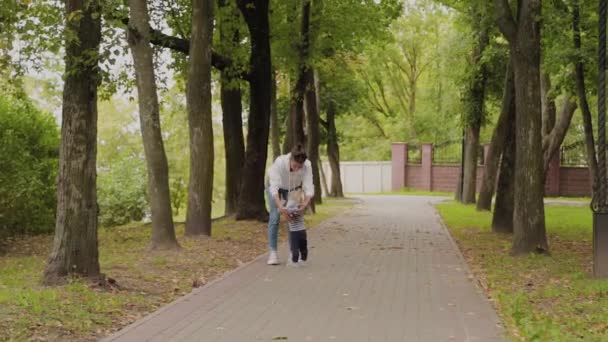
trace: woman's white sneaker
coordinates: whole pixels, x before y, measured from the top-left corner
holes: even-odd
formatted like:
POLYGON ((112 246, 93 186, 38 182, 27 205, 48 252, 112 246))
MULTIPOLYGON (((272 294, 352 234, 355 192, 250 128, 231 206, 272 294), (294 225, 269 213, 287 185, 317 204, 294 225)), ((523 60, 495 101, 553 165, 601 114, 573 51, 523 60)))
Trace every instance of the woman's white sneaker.
POLYGON ((268 259, 267 262, 268 265, 277 265, 279 264, 277 252, 271 250, 269 253, 268 259))

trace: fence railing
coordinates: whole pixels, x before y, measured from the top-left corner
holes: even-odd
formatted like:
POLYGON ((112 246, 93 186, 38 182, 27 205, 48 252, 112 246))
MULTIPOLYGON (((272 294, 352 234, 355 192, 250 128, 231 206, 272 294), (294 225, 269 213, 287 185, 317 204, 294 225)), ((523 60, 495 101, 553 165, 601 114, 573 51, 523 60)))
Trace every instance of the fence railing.
POLYGON ((422 160, 422 150, 420 145, 410 145, 409 144, 407 153, 408 155, 408 160, 407 160, 409 164, 421 164, 422 160))
POLYGON ((441 143, 435 144, 432 151, 432 160, 433 164, 459 164, 461 159, 462 151, 462 145, 460 140, 452 140, 441 143))
POLYGON ((560 164, 563 166, 576 166, 583 167, 587 166, 587 161, 585 145, 585 140, 580 140, 575 142, 561 147, 560 160, 560 164))
MULTIPOLYGON (((444 164, 442 165, 461 164, 462 148, 462 140, 451 140, 433 145, 433 151, 432 160, 433 164, 444 164)), ((485 157, 485 151, 483 146, 478 146, 478 165, 484 165, 485 157)))

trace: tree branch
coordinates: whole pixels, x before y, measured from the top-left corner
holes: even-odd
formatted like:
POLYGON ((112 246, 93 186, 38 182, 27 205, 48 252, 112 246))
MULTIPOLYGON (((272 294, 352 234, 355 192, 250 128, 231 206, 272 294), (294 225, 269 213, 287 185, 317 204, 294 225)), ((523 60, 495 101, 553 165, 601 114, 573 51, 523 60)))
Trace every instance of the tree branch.
POLYGON ((509 42, 513 42, 515 40, 517 29, 517 25, 514 19, 509 5, 508 0, 495 0, 496 14, 496 22, 501 31, 505 37, 509 42))
POLYGON ((327 130, 329 129, 329 123, 325 120, 321 118, 318 120, 320 120, 320 124, 327 130))
MULTIPOLYGON (((150 42, 155 45, 170 49, 188 55, 190 47, 190 40, 168 35, 151 27, 150 30, 150 42)), ((222 71, 231 66, 234 62, 225 56, 221 55, 214 51, 212 51, 212 66, 221 71, 222 71)), ((129 25, 129 17, 121 19, 122 23, 128 27, 129 25)), ((245 80, 249 79, 249 73, 244 73, 240 75, 245 80)))
POLYGON ((571 122, 574 113, 577 107, 577 103, 573 101, 569 95, 568 95, 565 100, 559 119, 551 131, 549 135, 544 137, 542 145, 544 157, 544 170, 547 171, 549 163, 561 145, 564 139, 571 122))

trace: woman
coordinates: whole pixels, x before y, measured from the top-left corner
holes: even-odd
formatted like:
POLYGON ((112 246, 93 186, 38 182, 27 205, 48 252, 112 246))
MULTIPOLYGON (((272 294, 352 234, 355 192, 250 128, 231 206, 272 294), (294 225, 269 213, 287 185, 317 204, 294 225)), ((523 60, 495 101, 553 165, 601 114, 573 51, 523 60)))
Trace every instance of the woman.
POLYGON ((278 157, 270 167, 267 172, 266 187, 266 194, 269 205, 270 212, 268 226, 269 253, 267 265, 278 265, 277 244, 280 215, 284 215, 289 219, 288 211, 285 206, 288 192, 299 189, 303 190, 305 198, 298 210, 301 214, 314 196, 314 191, 311 162, 307 160, 307 156, 302 144, 297 144, 290 153, 278 157))

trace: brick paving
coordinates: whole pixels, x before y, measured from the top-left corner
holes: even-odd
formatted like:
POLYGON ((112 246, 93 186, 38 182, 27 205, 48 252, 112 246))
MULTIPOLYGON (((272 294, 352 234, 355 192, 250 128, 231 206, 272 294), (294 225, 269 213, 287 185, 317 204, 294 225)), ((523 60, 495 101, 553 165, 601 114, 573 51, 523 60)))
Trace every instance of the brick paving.
MULTIPOLYGON (((309 231, 310 259, 306 267, 267 266, 263 256, 218 280, 199 289, 109 337, 103 341, 277 341, 500 341, 504 340, 499 320, 492 306, 475 284, 459 252, 430 204, 441 199, 430 197, 385 196, 364 196, 358 204, 342 215, 331 219, 309 231)), ((283 262, 288 257, 285 245, 279 251, 283 262)))

